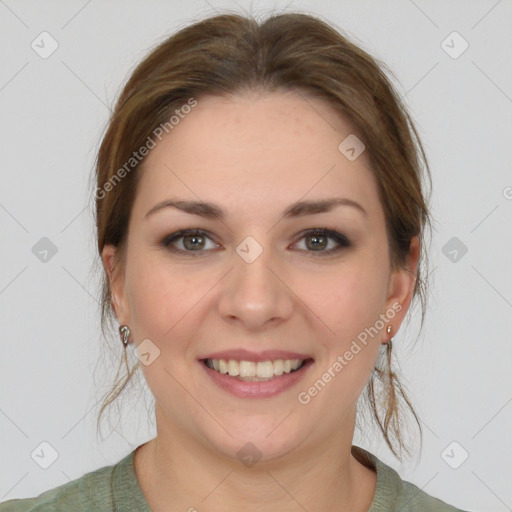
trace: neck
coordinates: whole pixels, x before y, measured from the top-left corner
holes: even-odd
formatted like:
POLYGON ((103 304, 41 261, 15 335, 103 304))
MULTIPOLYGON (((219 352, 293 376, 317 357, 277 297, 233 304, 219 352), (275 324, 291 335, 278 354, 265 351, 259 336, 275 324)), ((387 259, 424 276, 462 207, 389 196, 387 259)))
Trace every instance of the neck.
POLYGON ((296 511, 301 508, 307 510, 368 512, 375 492, 376 476, 374 471, 364 466, 351 455, 351 446, 355 415, 349 419, 352 428, 348 437, 345 429, 341 427, 335 438, 330 438, 312 448, 297 449, 292 453, 274 460, 260 460, 249 468, 236 459, 221 455, 208 445, 200 443, 187 432, 178 428, 169 428, 169 422, 163 419, 157 410, 158 436, 136 450, 134 464, 138 481, 144 495, 153 512, 179 510, 210 512, 225 511, 228 504, 230 510, 261 511, 265 510, 296 511))

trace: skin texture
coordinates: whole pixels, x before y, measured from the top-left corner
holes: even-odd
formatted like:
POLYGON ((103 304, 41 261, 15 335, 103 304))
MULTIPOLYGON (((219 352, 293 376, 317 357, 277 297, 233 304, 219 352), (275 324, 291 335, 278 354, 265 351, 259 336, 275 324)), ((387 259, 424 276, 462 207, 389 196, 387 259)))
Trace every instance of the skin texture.
POLYGON ((357 461, 350 453, 355 424, 355 405, 371 374, 381 345, 397 332, 410 302, 418 256, 418 240, 413 239, 408 270, 392 270, 384 214, 366 152, 350 162, 337 147, 354 130, 322 100, 293 92, 252 93, 226 98, 206 96, 148 155, 130 219, 125 266, 114 269, 115 246, 106 246, 101 257, 109 275, 118 322, 129 325, 135 345, 148 337, 161 352, 149 366, 140 365, 156 401, 157 437, 136 450, 135 466, 140 486, 153 510, 216 510, 234 510, 311 510, 368 510, 373 497, 377 475, 357 461), (291 350, 311 355, 315 362, 297 385, 270 399, 246 399, 235 397, 212 384, 197 359, 212 351, 243 348, 258 352, 269 349, 291 350), (394 329, 389 335, 384 328, 306 405, 299 404, 297 394, 306 390, 346 352, 359 333, 372 325, 395 304, 402 308, 389 323, 394 329), (298 200, 315 200, 340 196, 361 204, 366 214, 351 206, 336 207, 332 211, 284 220, 281 212, 298 200), (214 202, 227 212, 223 222, 167 208, 145 218, 146 213, 160 201, 173 199, 214 202), (304 232, 314 228, 328 228, 344 234, 353 244, 327 256, 322 254, 338 244, 327 238, 329 245, 318 250, 304 232), (179 238, 173 246, 189 253, 175 254, 161 243, 168 234, 187 228, 204 230, 209 234, 199 252, 179 238), (250 265, 236 253, 236 247, 250 235, 264 250, 250 265), (251 468, 241 463, 236 453, 249 441, 261 451, 261 459, 251 468))

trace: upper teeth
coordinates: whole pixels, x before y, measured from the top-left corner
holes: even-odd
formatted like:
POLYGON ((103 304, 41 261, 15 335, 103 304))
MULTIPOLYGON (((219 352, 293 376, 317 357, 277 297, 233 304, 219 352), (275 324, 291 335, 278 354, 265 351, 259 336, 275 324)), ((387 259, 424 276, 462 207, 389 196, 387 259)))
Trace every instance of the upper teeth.
POLYGON ((231 376, 269 378, 275 375, 279 376, 285 373, 289 373, 293 370, 297 370, 304 360, 296 359, 291 360, 259 361, 261 362, 229 360, 221 359, 207 359, 206 364, 211 368, 224 374, 228 374, 231 376))

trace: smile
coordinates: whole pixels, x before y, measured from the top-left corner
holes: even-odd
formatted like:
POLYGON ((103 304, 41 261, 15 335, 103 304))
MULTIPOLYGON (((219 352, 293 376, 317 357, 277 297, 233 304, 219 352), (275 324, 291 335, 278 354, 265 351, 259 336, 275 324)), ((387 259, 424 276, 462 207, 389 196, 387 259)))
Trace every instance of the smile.
POLYGON ((268 398, 276 395, 296 384, 303 377, 307 370, 313 363, 313 359, 281 359, 262 361, 254 361, 227 359, 212 359, 208 358, 200 360, 202 366, 215 384, 225 391, 242 398, 268 398))
POLYGON ((279 359, 272 361, 261 361, 257 362, 244 360, 240 361, 235 360, 215 359, 206 359, 205 364, 210 368, 222 374, 228 374, 232 377, 239 377, 239 380, 250 381, 267 381, 275 376, 279 376, 285 373, 290 373, 300 368, 305 360, 293 359, 289 359, 285 360, 279 359))

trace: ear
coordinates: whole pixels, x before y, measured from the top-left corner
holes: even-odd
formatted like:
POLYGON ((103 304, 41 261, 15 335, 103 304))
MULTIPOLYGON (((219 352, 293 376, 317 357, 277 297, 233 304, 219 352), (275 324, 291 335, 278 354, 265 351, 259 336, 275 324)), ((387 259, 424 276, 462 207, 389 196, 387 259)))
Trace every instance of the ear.
POLYGON ((124 283, 123 274, 116 262, 117 247, 110 244, 109 245, 105 245, 102 251, 102 260, 105 271, 108 277, 113 305, 116 316, 120 324, 124 324, 128 322, 127 313, 127 309, 125 306, 124 283))
POLYGON ((398 331, 411 303, 416 282, 416 277, 420 253, 420 239, 416 236, 411 239, 409 251, 406 260, 406 264, 405 268, 400 268, 393 271, 390 277, 386 305, 386 311, 393 311, 397 314, 389 321, 388 325, 390 325, 392 330, 388 335, 385 329, 383 343, 387 343, 398 331))

